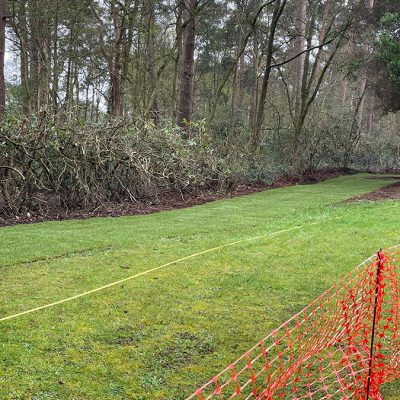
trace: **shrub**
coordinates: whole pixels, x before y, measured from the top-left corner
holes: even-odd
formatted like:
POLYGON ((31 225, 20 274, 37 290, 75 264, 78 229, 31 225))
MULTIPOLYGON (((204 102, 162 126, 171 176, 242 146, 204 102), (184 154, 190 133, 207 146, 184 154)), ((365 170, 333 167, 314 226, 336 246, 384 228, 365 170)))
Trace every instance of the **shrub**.
POLYGON ((201 189, 219 190, 235 184, 236 177, 242 174, 233 172, 229 165, 229 156, 217 151, 214 147, 211 139, 201 124, 190 127, 195 133, 192 139, 185 140, 180 129, 169 122, 159 128, 148 122, 135 122, 127 119, 113 120, 106 120, 96 124, 67 119, 27 120, 17 120, 10 117, 2 123, 0 138, 0 214, 7 215, 30 211, 44 212, 50 205, 66 208, 96 206, 104 202, 128 200, 134 202, 157 197, 169 192, 193 193, 201 189))

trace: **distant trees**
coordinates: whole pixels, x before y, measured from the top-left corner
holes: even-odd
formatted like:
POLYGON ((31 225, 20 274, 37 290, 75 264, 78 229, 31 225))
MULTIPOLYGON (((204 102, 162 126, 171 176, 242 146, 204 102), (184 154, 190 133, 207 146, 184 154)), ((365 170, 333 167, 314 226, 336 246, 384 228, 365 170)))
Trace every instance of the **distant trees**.
MULTIPOLYGON (((252 159, 265 151, 264 143, 285 140, 285 158, 289 159, 295 173, 302 173, 304 150, 312 140, 310 133, 317 120, 315 113, 329 112, 324 99, 328 96, 353 116, 348 131, 349 136, 359 137, 362 129, 370 130, 381 114, 395 108, 399 69, 398 11, 391 0, 383 0, 377 4, 372 0, 225 0, 0 0, 0 14, 5 15, 6 2, 10 16, 7 20, 8 50, 16 62, 8 68, 10 75, 15 75, 7 101, 14 109, 28 116, 43 118, 65 113, 87 122, 127 116, 160 124, 170 120, 181 127, 182 136, 187 137, 192 124, 204 119, 215 136, 230 136, 232 131, 240 130, 245 137, 252 159), (384 103, 382 87, 388 88, 391 101, 384 103)), ((5 17, 0 20, 0 115, 4 109, 5 85, 2 81, 5 17)))
POLYGON ((6 16, 6 0, 0 0, 0 119, 2 119, 4 115, 5 111, 5 76, 4 72, 5 52, 5 38, 6 16))
POLYGON ((379 57, 384 61, 388 68, 390 78, 394 83, 400 87, 400 11, 396 13, 388 13, 383 16, 381 20, 381 24, 383 29, 378 40, 378 44, 377 48, 379 57))

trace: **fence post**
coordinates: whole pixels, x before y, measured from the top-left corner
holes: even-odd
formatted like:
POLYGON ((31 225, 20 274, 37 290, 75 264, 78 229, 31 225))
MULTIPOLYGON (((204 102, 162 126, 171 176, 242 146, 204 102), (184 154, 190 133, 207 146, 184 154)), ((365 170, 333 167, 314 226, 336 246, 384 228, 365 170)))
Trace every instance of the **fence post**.
POLYGON ((371 338, 370 349, 370 353, 368 375, 366 396, 366 400, 369 400, 371 385, 372 378, 373 358, 374 344, 375 334, 375 330, 377 322, 377 316, 378 302, 380 287, 380 278, 382 267, 382 248, 377 253, 377 257, 378 261, 377 266, 376 282, 375 291, 374 306, 373 317, 371 338))

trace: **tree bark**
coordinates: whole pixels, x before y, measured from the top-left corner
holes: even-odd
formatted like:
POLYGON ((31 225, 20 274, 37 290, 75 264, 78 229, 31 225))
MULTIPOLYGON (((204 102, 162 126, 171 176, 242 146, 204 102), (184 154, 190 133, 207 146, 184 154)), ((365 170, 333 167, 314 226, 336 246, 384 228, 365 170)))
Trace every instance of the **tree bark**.
MULTIPOLYGON (((127 35, 126 42, 124 46, 123 62, 122 73, 122 88, 124 88, 129 75, 129 69, 131 58, 131 53, 133 41, 134 29, 134 25, 136 21, 138 13, 139 4, 139 0, 135 0, 133 4, 133 8, 129 10, 129 14, 127 18, 128 20, 127 35)), ((125 100, 125 95, 122 98, 122 108, 124 111, 127 106, 125 100)))
POLYGON ((146 0, 146 6, 148 25, 147 45, 146 54, 147 67, 148 79, 149 100, 151 116, 156 125, 159 121, 159 113, 156 92, 156 77, 155 66, 154 43, 155 15, 154 6, 155 8, 154 0, 146 0))
POLYGON ((0 120, 4 118, 5 110, 5 78, 4 73, 5 51, 5 39, 6 17, 6 0, 0 0, 0 120))
POLYGON ((55 2, 54 8, 53 27, 53 47, 52 77, 52 88, 51 92, 53 111, 55 113, 57 113, 59 104, 58 100, 59 84, 59 77, 58 54, 58 39, 59 17, 59 0, 54 0, 55 2))
MULTIPOLYGON (((251 81, 251 96, 249 112, 249 127, 252 132, 254 131, 256 124, 256 117, 258 105, 259 81, 258 74, 260 58, 259 55, 259 45, 258 32, 256 28, 256 22, 253 28, 254 29, 253 40, 252 58, 251 81)), ((254 9, 252 10, 255 12, 260 9, 261 5, 261 0, 255 0, 253 4, 254 9)))
POLYGON ((25 116, 31 112, 30 96, 29 73, 28 44, 27 23, 26 8, 26 4, 24 0, 19 0, 16 10, 15 18, 11 20, 11 25, 18 40, 20 49, 20 70, 21 92, 21 101, 22 111, 25 116))
POLYGON ((39 0, 36 4, 36 9, 32 10, 32 15, 30 15, 32 28, 32 43, 34 47, 34 51, 33 62, 35 63, 32 76, 32 79, 35 84, 37 96, 36 101, 36 109, 40 117, 44 117, 48 112, 50 77, 50 64, 49 43, 50 37, 49 33, 48 6, 46 0, 39 0))
MULTIPOLYGON (((319 43, 320 45, 325 42, 329 27, 330 2, 330 0, 326 0, 326 1, 323 7, 323 17, 321 27, 319 33, 319 43)), ((319 75, 321 67, 321 62, 319 58, 316 63, 315 74, 317 76, 319 75)), ((321 52, 317 53, 321 55, 321 52)))
POLYGON ((182 39, 183 29, 182 22, 183 4, 183 0, 178 0, 177 8, 178 12, 175 26, 176 36, 176 54, 174 60, 174 72, 172 86, 172 114, 173 118, 177 119, 177 94, 178 80, 181 73, 181 60, 183 49, 183 43, 182 39))
POLYGON ((66 83, 65 106, 67 110, 69 109, 72 103, 73 98, 72 93, 73 92, 71 83, 72 79, 72 61, 73 57, 72 53, 73 49, 74 31, 72 26, 71 25, 69 35, 68 54, 68 58, 66 76, 66 83))
POLYGON ((367 92, 368 101, 367 99, 368 106, 367 113, 367 118, 366 125, 367 131, 371 131, 374 122, 375 112, 374 114, 375 108, 375 94, 372 90, 367 92))
POLYGON ((244 52, 241 50, 243 45, 243 37, 242 22, 243 6, 241 2, 238 2, 238 6, 237 27, 238 25, 237 36, 236 59, 235 68, 232 85, 231 115, 231 121, 233 126, 236 122, 237 118, 237 114, 238 104, 242 96, 242 88, 241 84, 242 78, 242 74, 244 62, 244 52))
POLYGON ((258 75, 259 63, 259 47, 257 33, 255 31, 253 41, 253 50, 252 71, 251 78, 252 76, 251 91, 251 97, 249 113, 249 127, 252 132, 255 129, 256 121, 256 114, 258 106, 259 81, 258 75))
MULTIPOLYGON (((353 29, 350 29, 349 36, 349 38, 347 42, 347 46, 346 46, 342 55, 342 57, 347 57, 351 60, 354 56, 354 50, 355 34, 353 29)), ((348 92, 349 80, 345 77, 342 82, 342 89, 341 96, 342 106, 346 105, 348 98, 348 92)))
POLYGON ((110 86, 109 109, 112 116, 122 116, 122 64, 121 59, 122 49, 122 45, 124 38, 124 30, 125 16, 119 15, 116 2, 111 0, 111 15, 113 23, 114 33, 115 40, 113 44, 112 54, 108 54, 107 59, 110 78, 110 86))
POLYGON ((105 23, 99 15, 93 4, 92 10, 99 24, 100 29, 99 34, 100 50, 107 64, 109 80, 108 113, 113 116, 121 116, 123 111, 122 105, 123 101, 123 79, 122 74, 124 62, 124 49, 127 45, 126 30, 127 9, 122 4, 115 0, 110 0, 110 16, 112 24, 112 31, 109 35, 113 38, 111 47, 106 41, 105 36, 108 28, 105 23))
MULTIPOLYGON (((366 127, 367 125, 367 121, 364 122, 365 101, 366 97, 365 95, 368 85, 369 78, 367 69, 364 69, 363 76, 360 83, 359 90, 361 102, 359 109, 359 115, 358 117, 359 121, 359 125, 366 127)), ((369 43, 365 42, 363 46, 364 56, 368 59, 369 53, 370 55, 371 49, 369 43)), ((375 0, 369 0, 367 5, 369 13, 372 13, 375 4, 375 0)))
POLYGON ((178 124, 182 127, 187 128, 187 124, 192 120, 193 110, 194 75, 194 61, 195 39, 195 16, 196 0, 183 0, 183 22, 184 26, 183 31, 183 52, 180 92, 180 96, 177 119, 178 124))
POLYGON ((253 132, 251 144, 251 149, 253 154, 255 154, 258 148, 260 140, 262 126, 264 117, 265 105, 266 102, 272 63, 273 57, 275 34, 278 23, 284 9, 286 5, 286 0, 277 0, 275 4, 274 10, 268 37, 266 56, 266 64, 264 68, 264 73, 262 86, 261 91, 260 98, 258 102, 258 111, 257 109, 255 128, 253 132))
MULTIPOLYGON (((294 50, 295 54, 299 54, 303 52, 306 46, 307 6, 307 0, 299 0, 296 11, 297 17, 295 20, 296 33, 296 37, 294 41, 294 50)), ((304 68, 306 53, 303 53, 296 58, 293 65, 294 70, 293 79, 294 77, 293 86, 293 96, 294 114, 295 118, 299 116, 301 107, 302 87, 304 68)))

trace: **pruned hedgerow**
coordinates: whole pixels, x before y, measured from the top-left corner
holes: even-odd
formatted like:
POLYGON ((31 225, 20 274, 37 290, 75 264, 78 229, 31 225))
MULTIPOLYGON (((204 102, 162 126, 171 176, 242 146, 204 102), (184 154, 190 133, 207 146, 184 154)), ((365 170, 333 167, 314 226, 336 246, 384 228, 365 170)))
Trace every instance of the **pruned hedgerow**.
POLYGON ((186 194, 206 189, 223 190, 234 184, 236 179, 227 165, 227 157, 216 152, 210 142, 211 138, 199 131, 194 139, 184 138, 179 128, 171 124, 156 128, 151 122, 134 122, 128 119, 111 119, 98 123, 89 124, 70 119, 58 120, 17 120, 3 122, 0 137, 0 214, 13 215, 30 211, 43 213, 50 207, 71 208, 97 206, 105 202, 127 201, 138 202, 172 192, 186 194))

